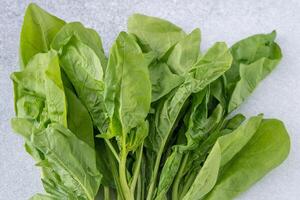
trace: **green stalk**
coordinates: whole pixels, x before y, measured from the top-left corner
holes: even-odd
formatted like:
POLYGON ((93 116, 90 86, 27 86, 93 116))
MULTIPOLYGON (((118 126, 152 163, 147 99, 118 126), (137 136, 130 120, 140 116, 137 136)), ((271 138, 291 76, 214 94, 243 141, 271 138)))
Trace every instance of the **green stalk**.
POLYGON ((132 195, 134 195, 134 193, 136 185, 140 172, 140 168, 142 159, 143 151, 143 144, 142 142, 139 153, 137 155, 138 158, 136 167, 135 167, 133 176, 132 181, 130 186, 132 195))
POLYGON ((139 174, 138 178, 137 187, 136 199, 139 200, 143 199, 142 198, 142 188, 141 181, 141 177, 139 174))
POLYGON ((109 187, 105 187, 104 185, 104 200, 110 200, 110 191, 109 187))
POLYGON ((118 162, 119 164, 120 162, 120 160, 118 155, 115 149, 109 140, 110 139, 105 139, 105 141, 107 145, 111 151, 118 162))
POLYGON ((185 182, 184 186, 180 195, 180 199, 184 199, 183 198, 188 191, 190 187, 194 181, 195 179, 195 175, 192 173, 189 177, 187 181, 185 182))
MULTIPOLYGON (((112 156, 108 156, 109 161, 111 168, 111 169, 113 176, 116 187, 117 192, 118 196, 118 200, 125 200, 125 198, 122 192, 121 184, 119 180, 119 176, 118 171, 116 165, 116 163, 113 157, 112 156)), ((110 155, 112 154, 112 153, 106 144, 106 148, 110 155)))
POLYGON ((187 154, 189 153, 185 154, 179 170, 177 175, 174 181, 174 183, 172 189, 172 200, 176 200, 180 199, 178 197, 178 190, 181 178, 183 177, 185 168, 188 158, 189 154, 187 154))
POLYGON ((127 154, 128 153, 126 149, 126 137, 123 133, 123 135, 121 139, 122 144, 121 151, 121 156, 119 166, 119 170, 120 182, 123 194, 126 200, 134 200, 134 198, 132 194, 131 193, 130 189, 128 185, 126 173, 127 172, 126 168, 126 164, 127 154))
POLYGON ((145 172, 145 163, 144 154, 143 156, 142 161, 141 166, 142 164, 141 169, 141 173, 138 180, 141 184, 141 200, 144 200, 145 198, 145 191, 146 185, 145 187, 145 182, 144 178, 142 180, 142 176, 143 177, 146 177, 145 172))
POLYGON ((147 197, 146 200, 152 200, 154 189, 156 182, 158 172, 159 168, 159 166, 163 152, 165 144, 165 141, 161 146, 156 158, 154 169, 153 173, 151 177, 150 184, 147 197))

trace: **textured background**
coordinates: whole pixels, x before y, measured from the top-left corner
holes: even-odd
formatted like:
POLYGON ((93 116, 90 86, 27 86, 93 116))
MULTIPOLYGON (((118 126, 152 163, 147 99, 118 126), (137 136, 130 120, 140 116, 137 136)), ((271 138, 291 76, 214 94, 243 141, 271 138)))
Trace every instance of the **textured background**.
MULTIPOLYGON (((121 0, 117 1, 109 0, 80 1, 64 0, 49 0, 45 1, 35 1, 42 7, 57 16, 67 21, 78 21, 97 30, 103 39, 104 47, 107 53, 114 39, 121 30, 125 30, 127 17, 135 12, 161 17, 169 20, 189 31, 197 27, 201 28, 203 41, 201 47, 203 51, 216 41, 227 41, 229 45, 238 40, 252 34, 269 32, 276 28, 278 35, 278 41, 282 49, 284 56, 280 65, 257 89, 253 94, 242 106, 239 111, 249 116, 263 112, 268 117, 278 117, 284 121, 291 135, 292 147, 288 159, 279 167, 270 173, 247 192, 238 198, 242 200, 296 200, 300 198, 300 103, 300 1, 294 0, 250 0, 246 1, 234 0, 175 1, 151 1, 141 0, 131 1, 121 0)), ((0 0, 0 7, 0 200, 22 200, 27 199, 36 192, 42 191, 38 169, 34 166, 34 162, 25 152, 22 138, 11 132, 9 120, 13 115, 13 105, 12 84, 9 78, 10 73, 18 69, 18 46, 20 29, 25 9, 30 1, 22 0, 15 1, 11 0, 0 0)))

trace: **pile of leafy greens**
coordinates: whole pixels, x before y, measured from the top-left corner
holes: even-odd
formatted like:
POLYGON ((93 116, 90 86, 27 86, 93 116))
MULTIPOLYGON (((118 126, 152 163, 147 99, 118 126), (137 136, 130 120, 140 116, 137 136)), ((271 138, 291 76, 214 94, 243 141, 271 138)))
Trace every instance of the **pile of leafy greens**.
POLYGON ((48 13, 34 4, 30 4, 26 11, 20 39, 20 62, 21 70, 10 75, 14 85, 15 107, 16 117, 12 119, 12 128, 25 138, 25 149, 35 160, 37 165, 41 170, 41 178, 46 194, 37 194, 30 199, 37 200, 92 200, 96 199, 143 200, 227 200, 232 199, 246 190, 283 161, 287 157, 290 146, 289 137, 283 123, 276 119, 264 119, 261 114, 246 120, 244 116, 233 111, 251 94, 255 88, 278 64, 282 56, 280 48, 274 41, 276 33, 254 35, 236 43, 230 48, 223 42, 217 42, 205 52, 200 52, 200 30, 196 29, 187 34, 179 27, 165 20, 138 14, 132 15, 128 20, 128 30, 119 34, 111 48, 108 59, 104 53, 100 37, 93 29, 87 28, 78 22, 66 22, 48 13))

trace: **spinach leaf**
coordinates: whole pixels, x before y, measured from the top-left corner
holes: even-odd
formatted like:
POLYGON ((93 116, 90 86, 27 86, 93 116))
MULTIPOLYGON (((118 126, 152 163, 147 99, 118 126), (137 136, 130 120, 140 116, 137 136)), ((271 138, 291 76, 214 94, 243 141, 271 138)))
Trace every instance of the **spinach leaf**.
POLYGON ((228 105, 228 112, 232 111, 240 105, 253 91, 260 81, 266 77, 276 66, 282 58, 280 47, 274 42, 276 36, 276 32, 273 32, 269 34, 263 34, 255 35, 240 41, 235 44, 231 47, 231 51, 233 58, 233 62, 232 66, 225 75, 227 82, 227 89, 230 97, 228 105))
POLYGON ((162 62, 158 62, 150 65, 149 68, 150 78, 152 86, 152 102, 154 102, 160 99, 184 82, 184 77, 178 75, 171 72, 170 68, 166 63, 162 62))
POLYGON ((212 189, 215 184, 217 180, 220 168, 230 161, 247 143, 251 138, 254 134, 258 128, 262 118, 262 116, 257 116, 259 117, 254 117, 250 119, 247 123, 241 126, 230 134, 220 137, 216 142, 210 153, 203 166, 200 170, 189 190, 183 199, 185 200, 192 199, 200 199, 208 193, 212 189))
POLYGON ((119 172, 121 188, 125 199, 133 199, 133 192, 129 189, 126 173, 126 162, 128 151, 136 149, 138 145, 142 144, 143 139, 147 134, 147 125, 145 125, 145 119, 150 109, 151 97, 151 85, 148 68, 148 62, 140 48, 136 42, 134 37, 124 32, 121 32, 115 42, 111 50, 108 63, 105 80, 106 85, 105 92, 105 103, 111 121, 109 126, 108 133, 103 137, 112 137, 119 136, 121 149, 120 155, 119 172), (135 137, 131 135, 135 133, 135 137))
POLYGON ((68 190, 74 192, 74 196, 78 198, 83 198, 93 200, 97 193, 100 183, 102 175, 99 172, 96 166, 96 161, 95 150, 87 144, 79 139, 71 132, 69 130, 58 124, 51 124, 43 131, 36 134, 33 134, 31 140, 32 144, 44 154, 49 166, 60 176, 68 190))
POLYGON ((170 136, 175 123, 178 116, 184 104, 191 94, 198 92, 205 88, 208 84, 215 80, 220 76, 230 67, 232 59, 231 55, 228 50, 227 46, 223 43, 217 43, 212 47, 211 47, 203 57, 191 69, 184 83, 175 91, 166 98, 164 102, 163 100, 158 107, 158 110, 156 110, 155 121, 156 132, 153 132, 153 134, 149 134, 148 139, 149 145, 157 154, 156 160, 150 185, 147 199, 151 199, 153 194, 154 187, 155 187, 160 160, 165 148, 167 141, 170 136))
POLYGON ((94 136, 93 125, 92 120, 87 110, 81 102, 72 91, 71 92, 68 88, 64 88, 66 96, 67 104, 67 109, 68 111, 67 116, 68 126, 71 131, 80 139, 88 144, 92 147, 94 147, 94 136))
POLYGON ((285 160, 289 152, 290 146, 290 141, 286 130, 282 122, 276 119, 267 119, 262 121, 258 129, 247 144, 229 161, 227 155, 223 160, 224 168, 219 177, 216 184, 213 189, 204 199, 219 199, 230 200, 246 190, 272 169, 276 167, 285 160))
POLYGON ((60 57, 60 63, 64 71, 68 77, 74 87, 77 94, 79 98, 87 108, 93 120, 93 124, 103 133, 107 132, 106 131, 107 125, 107 116, 105 107, 103 94, 104 90, 103 73, 100 61, 94 51, 86 45, 81 42, 74 37, 72 37, 69 41, 63 48, 60 57))
POLYGON ((50 49, 50 45, 57 32, 64 26, 65 22, 62 20, 48 13, 32 2, 27 8, 25 15, 21 33, 20 42, 20 64, 23 69, 33 56, 38 53, 46 53, 50 49))
MULTIPOLYGON (((50 194, 59 199, 69 197, 80 197, 88 199, 93 199, 99 187, 101 176, 97 169, 95 159, 95 153, 93 147, 93 132, 90 120, 88 115, 84 109, 75 98, 68 93, 67 98, 64 92, 64 88, 60 72, 58 55, 54 50, 47 53, 41 53, 34 56, 23 71, 13 73, 11 76, 14 82, 15 94, 15 103, 17 118, 12 120, 12 125, 16 132, 24 136, 26 140, 26 149, 34 158, 37 162, 38 166, 42 167, 43 183, 46 191, 50 194), (90 124, 81 125, 86 132, 76 132, 82 140, 78 139, 74 134, 67 130, 68 122, 71 121, 67 117, 67 101, 71 99, 68 105, 73 106, 72 102, 77 104, 77 109, 79 116, 83 111, 83 116, 90 124), (60 132, 51 126, 59 126, 60 132), (82 180, 79 180, 75 177, 80 175, 82 180), (81 170, 79 165, 83 165, 81 170), (61 125, 52 125, 58 123, 61 125), (66 145, 71 142, 70 146, 66 145), (58 133, 65 133, 61 135, 58 133), (85 143, 86 140, 89 144, 85 143), (70 191, 76 191, 75 193, 70 191)), ((70 111, 75 113, 75 110, 70 111)))
POLYGON ((232 58, 225 44, 223 43, 218 43, 211 47, 208 51, 202 58, 191 70, 186 78, 185 82, 175 91, 166 98, 165 101, 161 102, 156 113, 156 120, 155 124, 157 131, 156 135, 149 135, 150 142, 152 146, 152 149, 158 152, 165 145, 160 145, 165 143, 181 109, 183 105, 192 93, 198 92, 205 88, 207 85, 216 79, 229 68, 232 58))
POLYGON ((138 38, 140 43, 144 46, 149 46, 151 50, 153 50, 157 55, 157 57, 161 57, 175 44, 186 36, 185 32, 180 28, 173 24, 165 20, 159 18, 146 16, 141 14, 135 14, 130 16, 128 20, 128 32, 135 34, 138 38))
POLYGON ((29 199, 31 200, 58 200, 58 198, 48 195, 38 194, 34 195, 34 196, 29 199))
POLYGON ((51 46, 54 49, 58 51, 65 45, 67 44, 72 37, 76 37, 75 38, 89 47, 95 52, 99 59, 100 60, 103 71, 105 71, 107 63, 107 59, 106 59, 102 45, 102 43, 101 39, 95 30, 94 30, 90 28, 86 28, 79 22, 70 22, 72 23, 65 24, 61 29, 56 35, 52 41, 51 46))
POLYGON ((263 119, 262 115, 252 117, 244 123, 246 118, 243 114, 230 115, 252 92, 255 88, 278 64, 282 56, 280 48, 275 41, 276 32, 255 35, 237 42, 229 50, 224 42, 217 42, 204 54, 200 53, 201 29, 195 29, 188 35, 179 27, 163 19, 139 14, 132 15, 128 20, 128 33, 122 31, 116 39, 110 51, 108 61, 104 53, 101 39, 95 30, 86 27, 79 22, 67 23, 43 10, 35 4, 29 4, 25 14, 20 41, 20 59, 21 71, 12 73, 16 117, 11 120, 13 130, 25 138, 25 149, 33 158, 41 171, 41 180, 46 194, 36 194, 30 199, 37 200, 85 200, 104 199, 133 200, 137 199, 156 200, 195 200, 232 199, 247 189, 286 158, 290 147, 289 137, 283 123, 275 119, 263 119))
POLYGON ((106 87, 105 90, 105 102, 108 113, 111 119, 110 132, 113 136, 125 134, 129 133, 129 131, 144 122, 150 108, 151 96, 151 86, 148 68, 146 60, 140 48, 132 36, 124 32, 121 32, 111 50, 105 80, 106 87))
POLYGON ((190 68, 195 64, 198 59, 200 51, 200 42, 201 38, 199 29, 195 29, 195 30, 178 42, 173 48, 169 55, 167 60, 167 64, 171 67, 171 70, 177 74, 183 74, 189 71, 190 68))
POLYGON ((17 117, 40 121, 39 127, 46 126, 49 120, 52 122, 57 122, 67 127, 67 112, 65 95, 60 73, 59 60, 56 51, 50 51, 47 53, 42 53, 38 54, 29 62, 24 70, 20 72, 16 72, 11 75, 11 77, 14 83, 15 101, 15 108, 17 117))
POLYGON ((179 169, 181 162, 183 154, 177 149, 179 148, 175 148, 171 155, 167 159, 161 172, 159 183, 157 189, 156 196, 155 200, 166 199, 167 199, 167 196, 166 195, 169 189, 172 184, 175 177, 179 169))

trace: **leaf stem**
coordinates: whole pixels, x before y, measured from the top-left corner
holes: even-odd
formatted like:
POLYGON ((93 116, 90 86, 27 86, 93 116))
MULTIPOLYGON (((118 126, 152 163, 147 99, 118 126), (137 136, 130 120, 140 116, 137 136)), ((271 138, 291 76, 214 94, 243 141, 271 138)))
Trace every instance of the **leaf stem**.
POLYGON ((160 161, 163 153, 165 141, 161 146, 157 155, 154 168, 153 173, 151 177, 150 184, 148 192, 147 197, 146 199, 148 200, 152 200, 152 198, 153 194, 156 181, 159 168, 160 161))
POLYGON ((121 154, 119 166, 119 170, 120 182, 123 194, 126 200, 134 200, 134 198, 131 193, 130 189, 128 185, 126 173, 127 172, 126 167, 126 162, 128 151, 127 153, 126 144, 126 136, 124 133, 121 139, 122 145, 121 150, 121 154))
POLYGON ((113 176, 116 187, 117 192, 118 196, 118 200, 125 200, 125 198, 122 192, 121 184, 119 178, 119 176, 116 164, 115 159, 113 159, 112 153, 108 147, 108 145, 105 146, 110 155, 108 157, 109 162, 111 167, 111 169, 113 176))
POLYGON ((196 176, 192 173, 189 177, 187 181, 185 182, 184 186, 180 195, 180 199, 184 199, 183 198, 188 191, 190 187, 194 181, 196 176))
POLYGON ((142 187, 141 183, 142 185, 141 181, 141 177, 139 174, 138 178, 137 189, 137 193, 136 198, 137 200, 141 200, 143 198, 142 195, 142 187))
POLYGON ((137 153, 138 161, 137 159, 137 164, 134 170, 132 181, 130 186, 132 195, 134 195, 134 193, 136 185, 140 172, 141 163, 142 159, 143 151, 143 142, 140 147, 140 150, 138 154, 137 153))
POLYGON ((115 149, 111 143, 109 139, 105 139, 105 141, 107 145, 111 151, 118 162, 119 164, 120 162, 120 160, 118 155, 115 149))
POLYGON ((110 200, 110 191, 109 187, 104 186, 104 200, 110 200))
POLYGON ((174 183, 172 189, 172 200, 178 200, 178 190, 180 181, 184 174, 184 170, 188 159, 189 154, 187 154, 189 153, 185 154, 181 165, 177 175, 174 181, 174 183))

